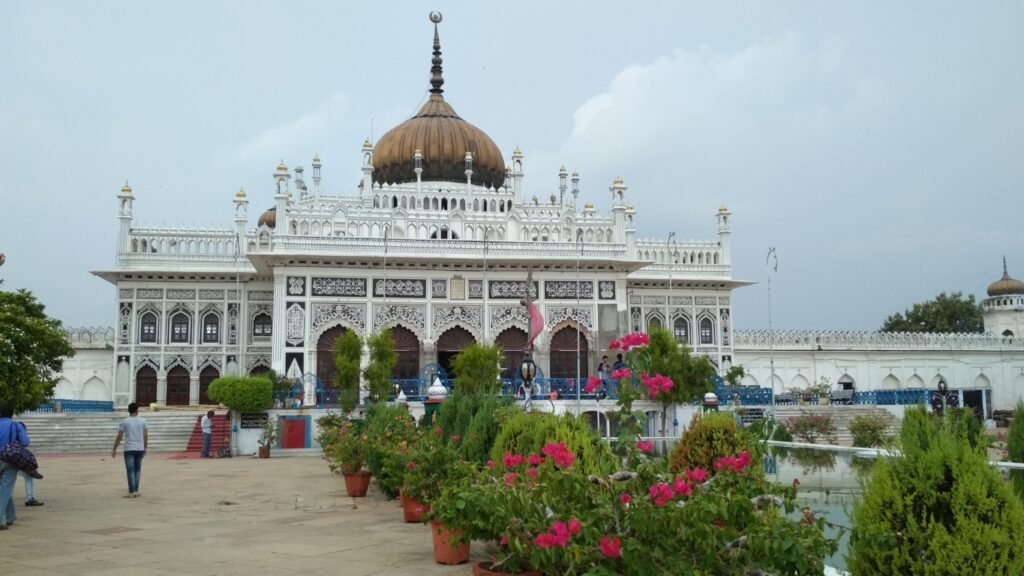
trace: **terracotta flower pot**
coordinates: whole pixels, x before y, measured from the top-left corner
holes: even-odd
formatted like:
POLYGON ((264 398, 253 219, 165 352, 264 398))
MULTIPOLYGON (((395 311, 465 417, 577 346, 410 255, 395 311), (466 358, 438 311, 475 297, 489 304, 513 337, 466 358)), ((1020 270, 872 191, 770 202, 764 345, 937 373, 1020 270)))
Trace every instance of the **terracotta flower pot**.
POLYGON ((401 493, 401 500, 404 516, 404 521, 407 523, 413 523, 420 522, 423 515, 430 510, 430 505, 408 497, 401 493))
POLYGON ((347 495, 351 497, 365 497, 371 480, 371 473, 368 471, 360 471, 352 473, 343 473, 345 481, 347 495))
POLYGON ((450 542, 461 535, 461 530, 449 531, 441 523, 432 521, 433 545, 435 560, 438 564, 453 565, 467 562, 469 558, 470 548, 469 541, 454 548, 450 542))
POLYGON ((258 458, 265 459, 270 458, 270 446, 258 446, 258 458))
POLYGON ((524 572, 512 573, 492 570, 492 562, 487 561, 474 564, 472 571, 473 576, 508 576, 512 575, 519 576, 543 576, 540 571, 533 570, 524 572))

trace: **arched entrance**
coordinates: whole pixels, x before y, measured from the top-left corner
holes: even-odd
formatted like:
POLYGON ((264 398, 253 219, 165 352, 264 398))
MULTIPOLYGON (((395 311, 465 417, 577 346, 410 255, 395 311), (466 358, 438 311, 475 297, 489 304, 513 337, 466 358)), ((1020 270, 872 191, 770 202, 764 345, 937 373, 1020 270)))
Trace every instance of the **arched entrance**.
POLYGON ((316 365, 317 375, 325 388, 334 388, 335 366, 333 354, 333 347, 337 338, 349 330, 343 326, 336 326, 329 329, 322 334, 317 343, 317 348, 316 365))
POLYGON ((136 393, 135 402, 141 406, 146 407, 157 401, 157 375, 155 370, 150 366, 143 366, 136 372, 136 393))
POLYGON ((571 326, 565 326, 552 336, 550 348, 550 366, 549 375, 553 378, 577 378, 577 346, 579 351, 579 379, 584 382, 588 377, 588 345, 586 337, 575 328, 571 326))
POLYGON ((456 375, 452 367, 452 361, 465 347, 475 342, 475 339, 469 331, 459 326, 455 326, 447 330, 438 338, 437 345, 438 362, 453 379, 456 375))
POLYGON ((502 331, 495 340, 495 344, 502 348, 503 359, 501 373, 501 377, 514 380, 523 358, 526 354, 528 343, 528 334, 523 330, 516 327, 510 327, 502 331))
POLYGON ((179 365, 171 369, 167 375, 167 396, 166 401, 167 405, 189 405, 190 397, 190 380, 188 370, 184 367, 179 365))
POLYGON ((199 404, 214 404, 208 396, 208 391, 210 383, 214 380, 220 377, 219 370, 215 367, 211 365, 204 368, 200 373, 200 379, 199 404))
POLYGON ((397 355, 397 361, 394 369, 393 378, 398 379, 417 379, 419 374, 420 343, 415 334, 410 330, 402 326, 396 326, 390 329, 394 343, 394 350, 397 355))

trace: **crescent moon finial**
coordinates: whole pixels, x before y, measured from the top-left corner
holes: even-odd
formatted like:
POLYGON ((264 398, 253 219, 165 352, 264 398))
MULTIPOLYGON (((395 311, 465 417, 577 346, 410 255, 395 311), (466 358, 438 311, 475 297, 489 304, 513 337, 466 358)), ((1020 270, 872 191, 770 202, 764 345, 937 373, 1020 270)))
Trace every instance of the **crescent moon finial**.
POLYGON ((440 23, 443 18, 441 13, 432 11, 429 15, 429 20, 435 24, 440 23))

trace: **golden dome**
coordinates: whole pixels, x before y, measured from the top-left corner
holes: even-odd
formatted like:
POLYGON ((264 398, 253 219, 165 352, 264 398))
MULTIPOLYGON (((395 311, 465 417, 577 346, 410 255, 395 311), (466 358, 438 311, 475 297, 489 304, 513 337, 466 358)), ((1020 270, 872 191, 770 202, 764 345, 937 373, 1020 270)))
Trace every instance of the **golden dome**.
POLYGON ((246 194, 244 190, 245 189, 240 188, 239 191, 236 192, 235 197, 239 199, 242 199, 246 198, 246 194))
POLYGON ((271 228, 276 228, 276 207, 272 207, 263 213, 258 220, 258 228, 265 225, 271 228))
POLYGON ((613 181, 613 186, 618 187, 623 187, 624 185, 624 180, 620 177, 616 177, 613 181))
POLYGON ((435 22, 434 50, 432 62, 430 98, 413 117, 385 133, 376 144, 373 155, 374 181, 381 184, 393 184, 416 181, 415 154, 418 149, 422 155, 422 181, 436 181, 465 182, 465 175, 467 154, 472 154, 472 184, 497 188, 504 184, 505 166, 501 152, 492 140, 481 130, 460 117, 443 97, 440 43, 435 22))
POLYGON ((131 195, 132 193, 132 189, 129 185, 127 181, 121 190, 121 193, 127 195, 131 195))
POLYGON ((284 164, 283 160, 283 158, 275 170, 279 173, 287 173, 288 169, 286 165, 284 164))
POLYGON ((1007 272, 1005 257, 1003 261, 1004 266, 1004 270, 1002 278, 993 283, 988 286, 987 291, 988 296, 992 297, 997 296, 1024 294, 1024 282, 1010 277, 1007 272))

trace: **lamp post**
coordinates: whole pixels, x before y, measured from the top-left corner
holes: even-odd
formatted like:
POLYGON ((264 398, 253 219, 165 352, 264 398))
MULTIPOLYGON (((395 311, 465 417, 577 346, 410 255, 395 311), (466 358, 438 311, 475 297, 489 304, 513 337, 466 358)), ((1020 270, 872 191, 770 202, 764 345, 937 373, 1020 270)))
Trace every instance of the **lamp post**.
POLYGON ((520 375, 523 381, 524 393, 524 410, 529 411, 532 407, 532 392, 533 380, 536 375, 536 365, 531 356, 529 350, 520 363, 520 375))

